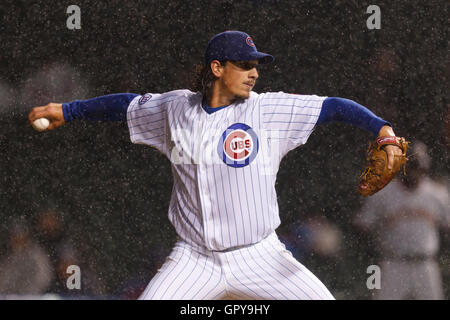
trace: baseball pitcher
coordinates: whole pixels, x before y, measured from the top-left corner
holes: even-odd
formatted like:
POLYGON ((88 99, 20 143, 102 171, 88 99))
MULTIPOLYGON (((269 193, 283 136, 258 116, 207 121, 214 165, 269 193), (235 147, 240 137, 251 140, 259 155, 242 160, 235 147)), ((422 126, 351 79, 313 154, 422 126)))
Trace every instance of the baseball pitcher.
POLYGON ((33 108, 29 115, 30 123, 46 117, 49 121, 48 131, 75 120, 127 121, 131 142, 151 146, 165 155, 171 163, 174 182, 168 216, 178 235, 178 239, 170 255, 142 294, 139 299, 335 299, 322 282, 290 254, 279 240, 275 231, 280 224, 275 184, 276 176, 281 159, 291 150, 306 143, 315 126, 332 121, 341 121, 369 131, 379 138, 374 148, 383 154, 373 162, 382 167, 369 164, 359 187, 361 194, 368 195, 383 187, 397 169, 397 164, 405 152, 390 124, 357 103, 348 99, 310 95, 298 95, 281 92, 256 93, 252 91, 259 77, 258 65, 273 62, 274 56, 258 51, 249 34, 238 31, 227 31, 215 35, 207 45, 204 58, 204 66, 200 73, 196 90, 179 90, 163 93, 148 93, 141 95, 128 93, 107 95, 87 100, 59 104, 55 103, 33 108), (389 174, 378 180, 378 169, 389 174))

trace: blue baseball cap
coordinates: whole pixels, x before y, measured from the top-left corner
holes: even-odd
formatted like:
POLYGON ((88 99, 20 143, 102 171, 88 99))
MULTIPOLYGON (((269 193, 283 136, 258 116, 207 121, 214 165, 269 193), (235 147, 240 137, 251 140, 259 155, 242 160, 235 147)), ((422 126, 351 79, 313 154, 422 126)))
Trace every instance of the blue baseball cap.
POLYGON ((272 55, 258 51, 251 37, 246 33, 239 31, 225 31, 214 36, 208 43, 205 53, 205 64, 208 65, 214 60, 225 61, 223 60, 240 61, 258 60, 260 64, 265 64, 274 61, 274 57, 272 55))

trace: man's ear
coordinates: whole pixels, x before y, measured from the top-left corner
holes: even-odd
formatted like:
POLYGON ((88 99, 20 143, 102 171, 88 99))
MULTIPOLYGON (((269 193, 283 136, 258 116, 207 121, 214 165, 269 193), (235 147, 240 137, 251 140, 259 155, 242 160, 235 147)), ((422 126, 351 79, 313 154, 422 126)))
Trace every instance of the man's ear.
POLYGON ((212 60, 210 64, 211 70, 215 77, 216 76, 218 78, 222 75, 223 71, 223 67, 221 63, 217 60, 212 60))

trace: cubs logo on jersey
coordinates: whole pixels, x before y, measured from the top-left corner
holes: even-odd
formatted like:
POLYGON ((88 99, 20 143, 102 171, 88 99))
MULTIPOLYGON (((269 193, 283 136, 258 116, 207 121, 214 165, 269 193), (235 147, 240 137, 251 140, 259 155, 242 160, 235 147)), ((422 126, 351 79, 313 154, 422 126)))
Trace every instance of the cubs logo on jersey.
POLYGON ((226 165, 236 168, 243 167, 249 165, 255 158, 259 149, 259 143, 258 138, 254 130, 248 125, 241 123, 236 123, 227 128, 223 133, 220 138, 217 149, 219 156, 226 165))

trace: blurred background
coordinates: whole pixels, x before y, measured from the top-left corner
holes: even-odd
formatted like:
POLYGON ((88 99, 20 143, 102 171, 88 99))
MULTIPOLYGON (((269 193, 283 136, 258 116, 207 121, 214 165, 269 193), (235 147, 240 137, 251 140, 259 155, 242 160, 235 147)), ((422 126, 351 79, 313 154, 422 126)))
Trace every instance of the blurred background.
MULTIPOLYGON (((156 151, 145 146, 131 144, 126 123, 73 122, 52 132, 36 133, 28 123, 27 115, 31 108, 53 102, 63 102, 120 92, 155 93, 190 87, 194 66, 201 63, 206 44, 214 34, 227 30, 241 30, 250 34, 259 50, 276 56, 275 63, 260 68, 256 92, 274 91, 342 97, 355 100, 392 124, 397 135, 423 142, 430 157, 427 175, 440 191, 442 203, 438 218, 427 221, 438 237, 438 248, 432 257, 439 266, 443 300, 450 298, 450 223, 448 202, 449 162, 449 46, 449 1, 304 1, 300 0, 204 1, 38 1, 2 0, 0 7, 0 151, 0 298, 32 296, 80 298, 134 299, 140 294, 164 260, 175 241, 175 233, 167 218, 172 183, 169 162, 156 151), (79 265, 81 272, 81 289, 69 290, 66 285, 68 265, 79 265), (65 13, 70 4, 80 7, 81 29, 68 30, 66 23, 71 14, 65 13), (365 11, 374 3, 381 9, 381 28, 369 30, 366 23, 371 15, 365 11)), ((306 145, 290 152, 283 160, 278 174, 277 191, 282 223, 277 232, 297 258, 324 282, 337 299, 372 299, 376 290, 367 288, 368 266, 377 265, 381 256, 377 228, 385 228, 381 223, 371 232, 363 232, 355 220, 367 201, 355 192, 363 166, 367 142, 374 138, 367 132, 344 124, 329 124, 317 127, 306 145)))

